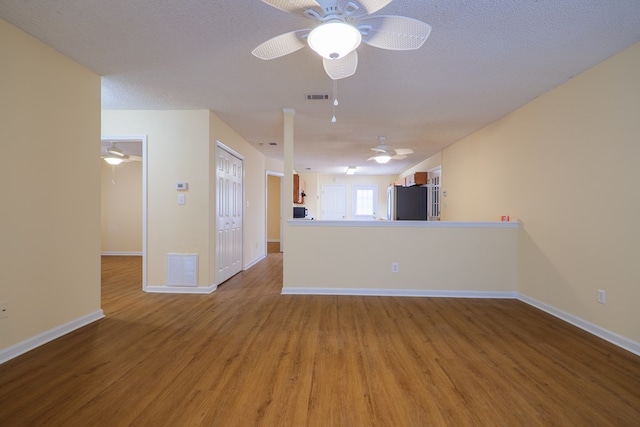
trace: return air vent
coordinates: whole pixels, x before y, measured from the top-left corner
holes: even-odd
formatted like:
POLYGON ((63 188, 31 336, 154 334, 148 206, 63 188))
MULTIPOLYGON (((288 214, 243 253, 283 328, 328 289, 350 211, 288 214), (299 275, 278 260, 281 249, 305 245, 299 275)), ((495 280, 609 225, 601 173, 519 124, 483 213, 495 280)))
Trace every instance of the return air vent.
POLYGON ((167 286, 198 286, 198 254, 174 254, 167 254, 167 286))
POLYGON ((304 96, 306 96, 307 100, 327 100, 329 99, 329 95, 327 94, 308 94, 304 96))

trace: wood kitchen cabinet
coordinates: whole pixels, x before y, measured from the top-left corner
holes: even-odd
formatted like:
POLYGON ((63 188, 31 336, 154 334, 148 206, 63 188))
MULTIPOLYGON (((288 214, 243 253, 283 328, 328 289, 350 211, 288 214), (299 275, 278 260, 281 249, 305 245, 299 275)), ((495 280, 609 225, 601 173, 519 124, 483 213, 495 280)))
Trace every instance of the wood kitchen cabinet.
POLYGON ((416 173, 409 175, 405 177, 405 182, 404 186, 407 187, 419 185, 426 185, 427 183, 427 172, 416 172, 416 173))
POLYGON ((304 204, 304 197, 306 196, 305 191, 305 185, 306 187, 305 181, 297 174, 293 174, 293 204, 304 204))

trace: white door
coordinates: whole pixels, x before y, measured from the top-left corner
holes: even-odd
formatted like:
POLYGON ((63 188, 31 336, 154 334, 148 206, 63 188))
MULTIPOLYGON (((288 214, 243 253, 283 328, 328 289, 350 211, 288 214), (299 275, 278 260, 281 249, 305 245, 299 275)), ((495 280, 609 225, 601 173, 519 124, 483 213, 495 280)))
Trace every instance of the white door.
POLYGON ((243 161, 220 147, 216 147, 217 156, 216 175, 217 182, 216 189, 217 230, 216 241, 216 283, 220 284, 242 270, 242 244, 243 240, 242 233, 243 211, 243 161))
POLYGON ((439 168, 428 172, 428 221, 436 221, 440 220, 441 200, 441 169, 439 168))
POLYGON ((377 210, 378 204, 377 199, 378 189, 377 185, 354 185, 353 188, 352 202, 353 200, 352 216, 354 220, 376 220, 377 210))
POLYGON ((347 204, 346 199, 346 185, 322 185, 322 220, 342 220, 346 219, 346 208, 347 204))

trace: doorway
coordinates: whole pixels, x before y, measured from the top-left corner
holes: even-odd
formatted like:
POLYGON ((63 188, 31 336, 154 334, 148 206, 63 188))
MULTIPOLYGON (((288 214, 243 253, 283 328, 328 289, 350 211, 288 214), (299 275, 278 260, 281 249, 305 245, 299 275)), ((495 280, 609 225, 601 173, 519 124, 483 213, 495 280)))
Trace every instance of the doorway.
POLYGON ((269 253, 268 247, 276 243, 279 248, 279 252, 283 252, 284 243, 283 240, 283 204, 282 191, 284 174, 279 172, 267 171, 266 174, 266 238, 266 253, 269 253))
MULTIPOLYGON (((102 227, 102 240, 103 244, 102 253, 106 255, 127 255, 142 256, 142 288, 145 292, 147 284, 147 135, 116 136, 107 135, 101 137, 101 154, 106 154, 107 148, 115 147, 122 152, 125 158, 123 162, 116 166, 107 166, 107 177, 103 176, 103 199, 108 196, 104 190, 105 183, 118 187, 119 191, 126 188, 128 183, 123 181, 133 178, 136 188, 127 195, 120 194, 116 199, 123 197, 129 197, 126 203, 111 204, 109 218, 104 214, 105 201, 103 200, 102 227), (134 243, 126 243, 122 236, 134 234, 138 240, 139 246, 134 243), (104 249, 105 240, 113 242, 114 246, 104 249), (126 168, 136 170, 133 175, 126 168), (134 214, 136 218, 126 218, 134 214), (131 227, 136 228, 131 234, 131 227)), ((102 166, 104 172, 106 166, 102 166)))

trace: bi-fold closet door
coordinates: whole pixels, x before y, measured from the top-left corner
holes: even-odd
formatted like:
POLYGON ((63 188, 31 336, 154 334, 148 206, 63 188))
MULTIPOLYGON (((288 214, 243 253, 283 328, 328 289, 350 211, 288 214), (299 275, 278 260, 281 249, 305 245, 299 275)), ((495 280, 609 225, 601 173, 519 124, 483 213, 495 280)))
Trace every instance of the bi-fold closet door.
POLYGON ((220 284, 242 270, 243 238, 243 160, 220 146, 216 146, 216 181, 216 207, 217 215, 216 226, 217 230, 216 239, 216 284, 220 284))

